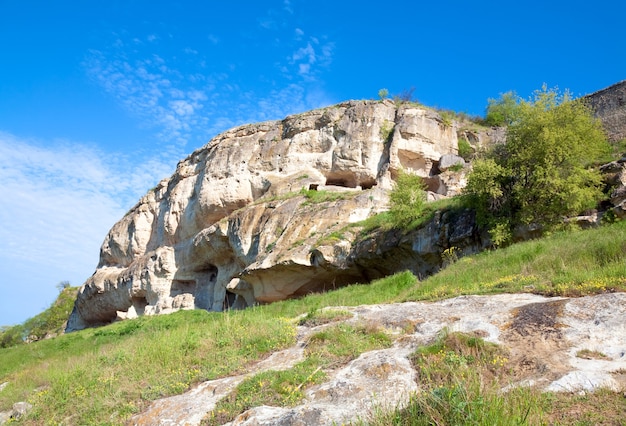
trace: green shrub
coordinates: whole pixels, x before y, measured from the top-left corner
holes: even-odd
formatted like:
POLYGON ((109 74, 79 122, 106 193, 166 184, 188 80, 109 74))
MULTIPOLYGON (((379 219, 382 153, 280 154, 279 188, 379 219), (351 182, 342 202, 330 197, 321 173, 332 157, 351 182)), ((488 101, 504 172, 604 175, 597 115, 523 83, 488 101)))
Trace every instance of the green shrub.
POLYGON ((458 141, 458 155, 460 156, 467 161, 471 159, 471 157, 474 151, 468 140, 465 138, 460 138, 458 141))
POLYGON ((507 126, 516 122, 519 112, 519 99, 515 92, 509 90, 509 92, 502 94, 498 100, 489 98, 484 123, 489 126, 507 126))
POLYGON ((380 128, 380 134, 381 140, 387 143, 391 142, 391 138, 393 134, 393 131, 395 124, 394 122, 387 120, 385 120, 380 128))
POLYGON ((423 214, 426 201, 425 185, 421 177, 401 171, 396 181, 394 189, 390 192, 390 208, 389 213, 397 227, 401 229, 421 218, 423 214))
POLYGON ((66 323, 73 308, 74 302, 78 288, 76 287, 70 287, 68 282, 64 281, 56 285, 60 292, 57 298, 48 309, 33 317, 26 320, 23 324, 0 329, 0 347, 8 347, 20 344, 26 341, 33 341, 40 340, 48 336, 54 336, 63 333, 66 323))
POLYGON ((606 152, 608 145, 599 122, 582 102, 571 100, 568 94, 561 95, 555 90, 549 90, 545 87, 540 91, 536 91, 533 101, 515 100, 512 93, 503 95, 503 100, 492 105, 505 107, 508 126, 506 144, 497 146, 488 153, 484 159, 475 162, 465 190, 471 207, 477 210, 479 222, 491 230, 502 244, 509 240, 512 230, 521 225, 533 224, 547 231, 562 223, 564 217, 574 215, 596 206, 603 197, 600 172, 587 167, 589 163, 606 152))

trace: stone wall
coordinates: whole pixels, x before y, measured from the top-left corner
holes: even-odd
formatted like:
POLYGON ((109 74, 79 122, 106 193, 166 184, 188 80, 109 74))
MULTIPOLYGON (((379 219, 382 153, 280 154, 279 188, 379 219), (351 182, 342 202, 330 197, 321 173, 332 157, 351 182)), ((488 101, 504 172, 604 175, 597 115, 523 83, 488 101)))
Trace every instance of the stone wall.
POLYGON ((626 80, 625 80, 584 97, 594 110, 596 115, 602 122, 610 141, 618 141, 626 138, 626 80))

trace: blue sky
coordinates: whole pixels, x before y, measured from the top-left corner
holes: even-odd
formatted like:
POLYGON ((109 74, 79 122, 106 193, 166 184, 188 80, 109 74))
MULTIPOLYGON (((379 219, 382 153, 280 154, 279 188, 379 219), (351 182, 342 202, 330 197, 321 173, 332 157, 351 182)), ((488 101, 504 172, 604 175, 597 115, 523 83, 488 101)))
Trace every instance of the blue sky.
POLYGON ((217 134, 235 125, 273 119, 350 99, 374 99, 382 87, 394 94, 413 88, 414 98, 427 105, 482 115, 487 100, 512 89, 525 98, 545 83, 581 95, 596 91, 626 78, 626 48, 623 31, 624 3, 617 1, 535 1, 516 2, 418 1, 399 0, 394 2, 305 0, 231 1, 149 1, 145 0, 69 1, 0 0, 0 292, 0 325, 19 323, 48 307, 57 294, 56 284, 65 279, 78 286, 93 273, 98 261, 99 248, 108 230, 147 190, 174 171, 177 162, 217 134))

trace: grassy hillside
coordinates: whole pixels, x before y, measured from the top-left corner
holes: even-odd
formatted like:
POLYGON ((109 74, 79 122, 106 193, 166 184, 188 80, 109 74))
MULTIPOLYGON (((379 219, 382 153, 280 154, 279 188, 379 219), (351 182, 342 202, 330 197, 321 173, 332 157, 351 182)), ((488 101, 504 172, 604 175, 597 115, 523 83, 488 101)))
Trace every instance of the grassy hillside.
MULTIPOLYGON (((539 240, 525 242, 503 249, 456 260, 450 253, 450 266, 435 276, 421 282, 409 273, 402 273, 365 285, 353 285, 335 291, 238 311, 214 313, 199 310, 178 312, 167 316, 144 317, 22 345, 0 349, 0 383, 9 382, 0 393, 0 411, 8 410, 16 401, 28 401, 35 406, 28 418, 21 420, 22 424, 122 424, 154 399, 183 392, 196 383, 245 371, 246 365, 294 343, 296 316, 303 314, 313 318, 321 307, 438 299, 463 294, 485 294, 501 292, 534 292, 549 295, 577 295, 626 290, 626 220, 592 230, 558 233, 539 240)), ((568 404, 557 397, 539 397, 542 402, 535 408, 548 417, 568 404)), ((396 420, 379 417, 381 424, 390 424, 396 420)), ((280 403, 294 404, 298 401, 292 396, 280 403)), ((343 330, 342 333, 357 334, 362 331, 343 330)), ((472 398, 487 398, 484 394, 472 398)), ((395 413, 399 420, 403 413, 395 413)))
POLYGON ((6 327, 0 331, 0 348, 3 348, 56 336, 63 333, 67 319, 72 311, 78 287, 70 287, 68 282, 66 286, 62 286, 59 296, 57 298, 48 309, 37 315, 16 326, 6 327))

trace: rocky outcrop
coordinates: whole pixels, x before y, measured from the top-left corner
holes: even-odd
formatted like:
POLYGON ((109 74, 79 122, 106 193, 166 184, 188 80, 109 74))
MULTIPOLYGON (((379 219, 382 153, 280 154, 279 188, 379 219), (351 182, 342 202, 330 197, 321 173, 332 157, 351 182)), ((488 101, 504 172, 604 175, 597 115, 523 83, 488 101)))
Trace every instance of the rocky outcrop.
MULTIPOLYGON (((307 388, 303 401, 292 407, 257 406, 251 408, 237 417, 231 425, 328 425, 367 421, 376 410, 389 410, 407 403, 410 397, 423 389, 415 366, 410 361, 410 355, 419 347, 432 343, 443 330, 466 333, 500 345, 507 355, 501 362, 510 375, 509 380, 502 384, 504 393, 513 386, 533 386, 546 391, 585 392, 601 389, 624 391, 626 387, 626 326, 623 320, 626 313, 626 293, 616 293, 577 298, 550 298, 529 294, 517 294, 486 296, 464 296, 432 303, 427 302, 332 308, 348 314, 349 319, 337 319, 352 325, 367 324, 369 328, 379 327, 395 338, 393 346, 387 349, 365 352, 351 362, 326 371, 326 381, 307 388)), ((268 370, 282 370, 290 368, 303 359, 309 336, 335 324, 298 327, 298 340, 296 344, 251 367, 247 374, 227 377, 203 383, 186 393, 156 401, 144 412, 134 417, 129 424, 144 425, 199 424, 221 399, 227 398, 246 377, 268 370)))
POLYGON ((445 240, 457 230, 431 229, 414 243, 404 239, 399 249, 392 247, 400 236, 390 235, 375 247, 364 245, 351 247, 357 232, 346 226, 387 208, 387 194, 400 170, 425 177, 432 199, 457 194, 465 184, 466 163, 458 156, 457 123, 445 121, 434 111, 408 104, 398 106, 390 101, 352 101, 343 104, 288 117, 283 120, 242 126, 219 135, 178 164, 175 174, 145 195, 110 231, 102 245, 99 264, 95 272, 80 289, 67 329, 71 331, 138 315, 165 313, 180 309, 200 308, 214 311, 283 299, 369 279, 405 266, 421 275, 437 269, 440 262, 438 252, 455 243, 445 240), (385 266, 373 259, 380 250, 385 253, 394 253, 395 265, 385 266), (398 250, 406 254, 411 261, 397 259, 398 250), (423 247, 435 264, 421 257, 423 247))
POLYGON ((610 141, 618 141, 626 138, 626 80, 625 80, 584 97, 585 100, 594 111, 596 116, 600 119, 610 141))
MULTIPOLYGON (((15 403, 10 411, 0 412, 0 425, 3 425, 7 423, 11 423, 19 421, 21 418, 26 416, 32 409, 32 404, 23 401, 15 403)), ((2 390, 2 386, 0 384, 0 390, 2 390)))
POLYGON ((607 187, 609 196, 609 200, 610 205, 606 208, 607 212, 611 212, 617 217, 622 219, 626 217, 626 152, 621 159, 603 165, 599 168, 603 175, 604 181, 607 187))

